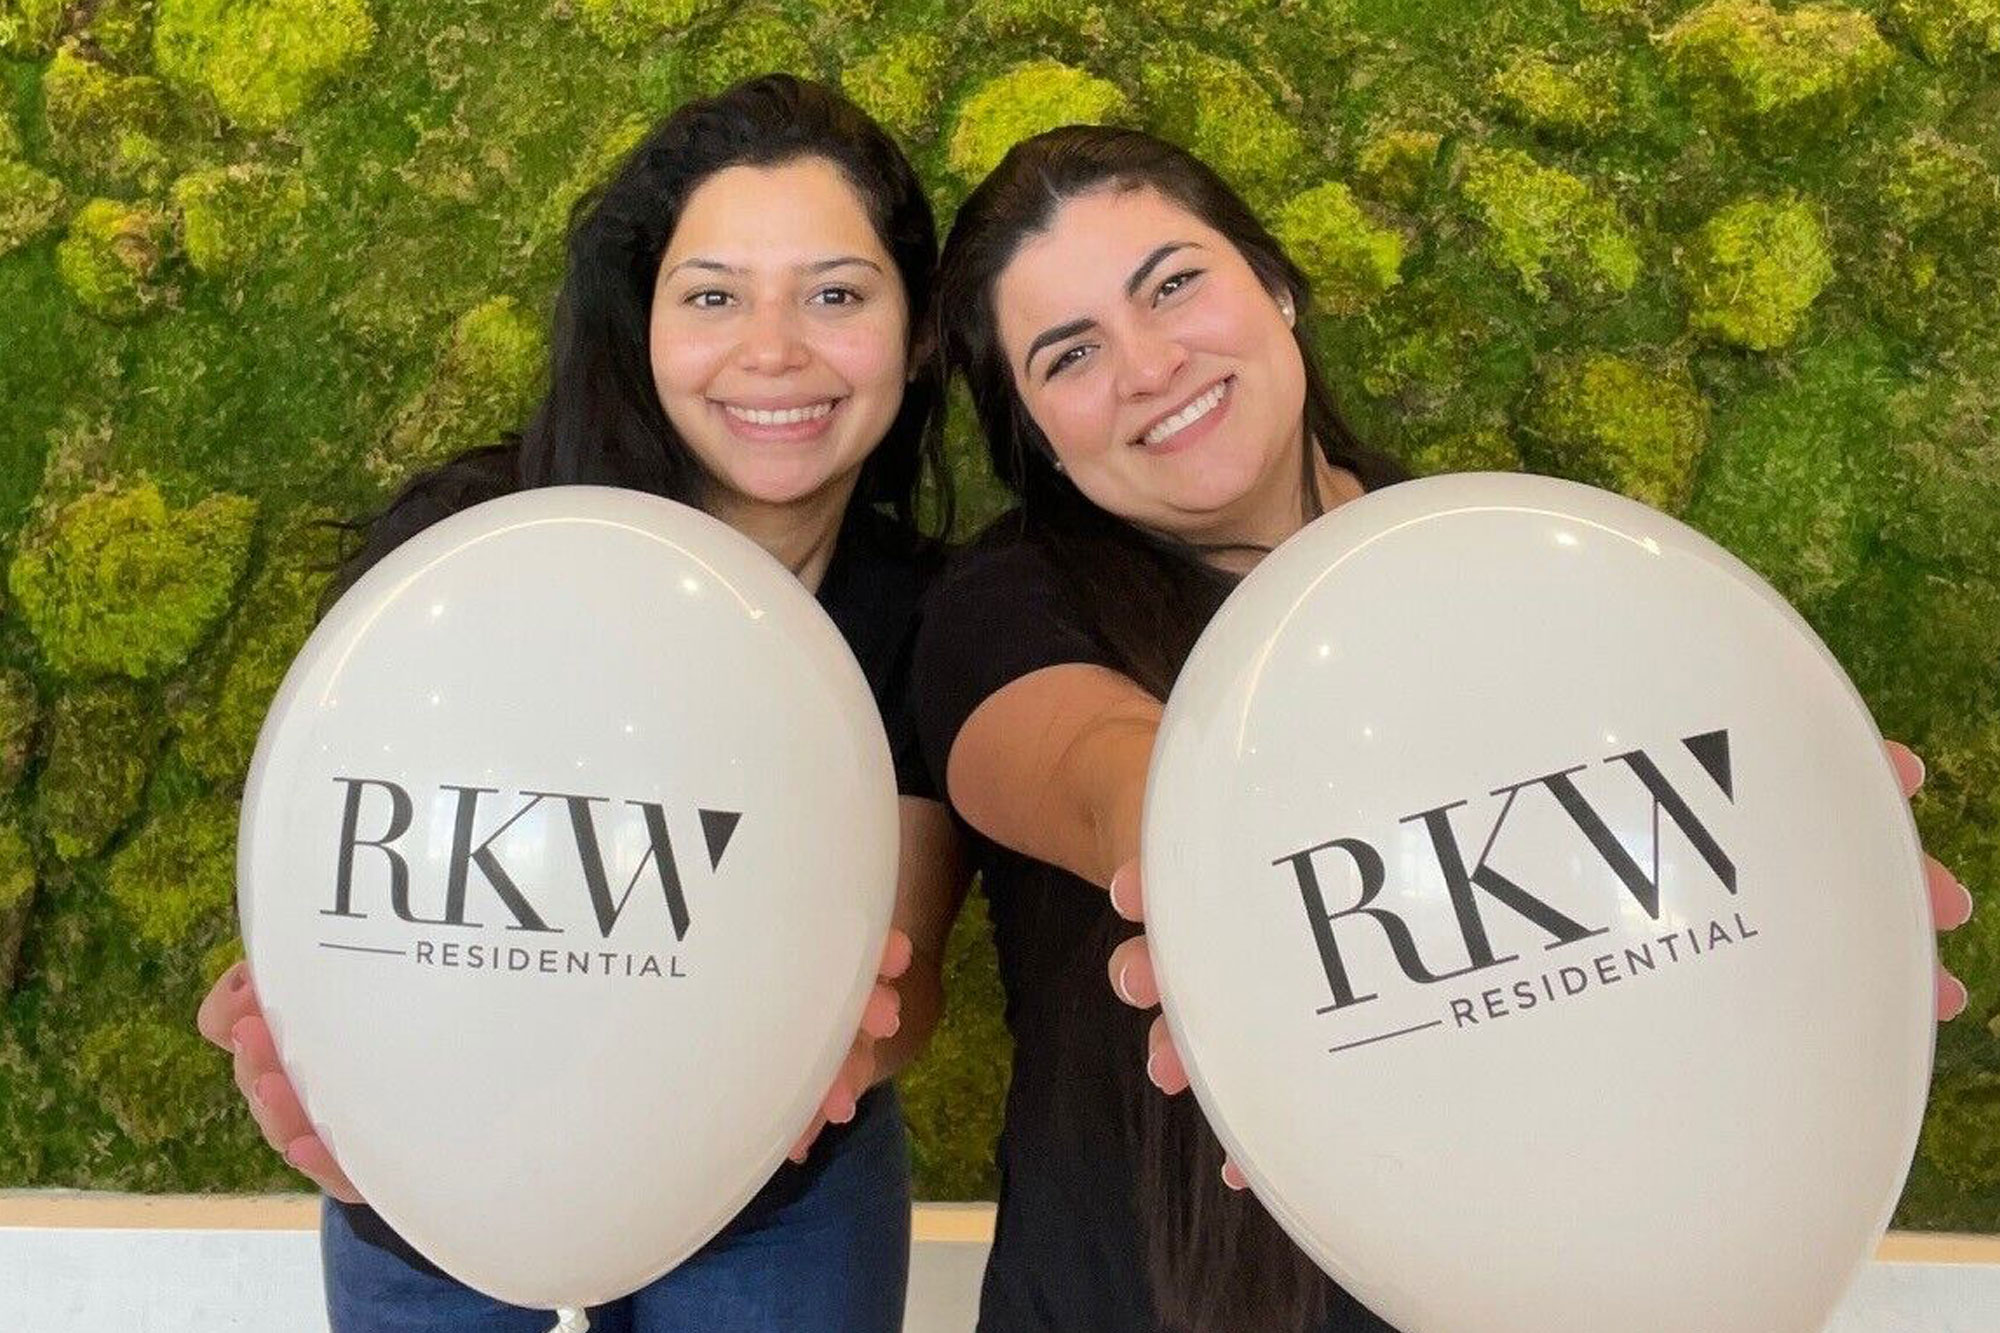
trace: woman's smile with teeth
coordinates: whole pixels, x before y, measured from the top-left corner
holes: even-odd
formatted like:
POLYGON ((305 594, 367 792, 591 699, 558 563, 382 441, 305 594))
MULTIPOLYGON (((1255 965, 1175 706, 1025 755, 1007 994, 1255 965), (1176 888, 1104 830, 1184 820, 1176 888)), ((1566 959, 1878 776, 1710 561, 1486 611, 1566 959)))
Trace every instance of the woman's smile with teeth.
POLYGON ((1147 446, 1154 446, 1164 442, 1206 416, 1223 402, 1232 379, 1226 378, 1187 405, 1153 425, 1141 438, 1141 443, 1147 446))
POLYGON ((830 414, 835 405, 833 399, 799 407, 770 410, 744 407, 729 403, 722 404, 725 412, 732 417, 752 425, 765 426, 793 425, 821 418, 830 414))

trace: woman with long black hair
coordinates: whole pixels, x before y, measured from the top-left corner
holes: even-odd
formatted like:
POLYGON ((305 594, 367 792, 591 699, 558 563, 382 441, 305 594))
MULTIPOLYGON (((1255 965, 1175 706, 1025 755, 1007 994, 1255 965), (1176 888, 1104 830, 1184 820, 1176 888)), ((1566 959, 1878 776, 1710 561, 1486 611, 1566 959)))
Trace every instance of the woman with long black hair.
MULTIPOLYGON (((593 1330, 892 1333, 902 1325, 910 1224, 908 1146, 889 1077, 923 1044, 942 1010, 940 954, 963 888, 954 833, 916 749, 907 681, 919 602, 942 553, 916 526, 919 491, 929 485, 940 527, 950 522, 948 478, 939 463, 941 370, 926 334, 937 244, 932 213, 910 163, 880 127, 834 91, 775 74, 684 105, 665 119, 575 217, 552 338, 549 392, 519 437, 466 455, 412 481, 373 523, 335 581, 334 595, 395 546, 453 511, 521 488, 575 484, 625 486, 700 507, 756 541, 812 589, 859 659, 884 718, 903 799, 895 926, 852 1050, 788 1165, 701 1252, 632 1297, 589 1311, 593 1330)), ((313 1130, 280 1066, 246 969, 239 965, 219 980, 201 1010, 201 1031, 235 1053, 235 1077, 271 1145, 328 1192, 322 1230, 329 1312, 335 1333, 546 1331, 550 1315, 501 1305, 433 1268, 369 1209, 313 1130)))
MULTIPOLYGON (((1246 1191, 1190 1098, 1157 1095, 1186 1089, 1186 1076, 1160 1022, 1146 1018, 1158 998, 1142 938, 1137 858, 1144 784, 1163 703, 1194 643, 1238 578, 1315 516, 1404 475, 1394 461, 1363 446, 1342 421, 1309 347, 1309 286, 1277 240, 1215 172, 1187 152, 1136 130, 1068 126, 1017 144, 962 206, 946 243, 938 285, 942 341, 951 370, 965 377, 996 473, 1018 502, 941 577, 919 637, 916 672, 919 735, 953 806, 974 831, 973 852, 994 922, 1017 1057, 999 1149, 1002 1198, 978 1324, 982 1333, 1071 1330, 1081 1333, 1316 1333, 1389 1327, 1320 1273, 1246 1191)), ((1933 861, 1933 908, 1941 926, 1964 920, 1970 900, 1933 861)))

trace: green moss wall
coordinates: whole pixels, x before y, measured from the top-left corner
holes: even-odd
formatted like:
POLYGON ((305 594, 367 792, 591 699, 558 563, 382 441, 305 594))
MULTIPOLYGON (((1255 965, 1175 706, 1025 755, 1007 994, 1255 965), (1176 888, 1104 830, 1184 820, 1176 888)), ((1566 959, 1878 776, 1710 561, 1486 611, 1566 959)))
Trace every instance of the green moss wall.
MULTIPOLYGON (((1532 467, 1612 486, 1680 514, 1748 559, 1800 605, 1855 676, 1885 728, 1922 748, 1932 776, 1917 811, 1931 847, 1988 901, 1945 951, 1972 989, 1970 1011, 1943 1031, 1931 1113, 1901 1220, 1915 1226, 2000 1230, 2000 190, 2000 9, 1993 0, 1059 0, 332 0, 0 0, 0 1005, 0 1185, 232 1190, 288 1185, 188 1024, 207 981, 234 953, 229 887, 232 816, 255 728, 322 586, 314 518, 365 511, 414 468, 491 437, 533 401, 568 205, 680 98, 772 65, 837 81, 905 138, 945 213, 1018 135, 1078 117, 1147 125, 1208 154, 1265 212, 1319 282, 1326 358, 1358 427, 1423 470, 1532 467)), ((956 1009, 933 1054, 907 1079, 926 1195, 984 1195, 1007 1053, 983 919, 974 903, 949 962, 956 1009)), ((994 506, 961 409, 951 436, 975 518, 994 506)))

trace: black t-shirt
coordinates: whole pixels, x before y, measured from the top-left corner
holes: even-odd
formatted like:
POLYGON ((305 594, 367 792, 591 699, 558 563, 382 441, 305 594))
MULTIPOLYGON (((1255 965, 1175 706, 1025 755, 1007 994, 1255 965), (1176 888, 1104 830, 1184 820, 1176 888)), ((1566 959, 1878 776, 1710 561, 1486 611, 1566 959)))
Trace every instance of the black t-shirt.
MULTIPOLYGON (((1112 1071, 1115 1063, 1143 1061, 1151 1015, 1118 1002, 1105 979, 1109 951, 1137 929, 1116 915, 1104 890, 1056 866, 1016 853, 967 828, 968 844, 989 904, 1015 1057, 997 1155, 1001 1189, 994 1241, 981 1296, 978 1333, 1158 1333, 1135 1194, 1139 1171, 1139 1135, 1112 1071)), ((1116 657, 1090 630, 1061 571, 1010 515, 952 560, 930 597, 919 636, 915 677, 918 729, 931 770, 942 780, 951 748, 966 721, 984 700, 1013 681, 1045 667, 1074 663, 1118 668, 1116 657)), ((1328 1327, 1341 1333, 1395 1333, 1342 1292, 1328 1327)))
MULTIPOLYGON (((858 659, 881 714, 891 748, 899 794, 935 800, 940 796, 922 759, 911 706, 910 675, 920 610, 928 587, 942 564, 942 550, 889 517, 857 504, 847 514, 833 556, 815 596, 858 659)), ((414 485, 369 526, 361 546, 341 568, 333 586, 340 591, 404 541, 451 514, 520 489, 517 449, 503 444, 467 453, 414 485)), ((724 1235, 752 1228, 807 1192, 864 1117, 892 1112, 880 1104, 888 1093, 883 1085, 865 1093, 852 1121, 824 1129, 804 1164, 785 1163, 726 1229, 724 1235)), ((397 1254, 421 1270, 435 1274, 440 1271, 398 1235, 371 1207, 340 1203, 359 1237, 397 1254)))

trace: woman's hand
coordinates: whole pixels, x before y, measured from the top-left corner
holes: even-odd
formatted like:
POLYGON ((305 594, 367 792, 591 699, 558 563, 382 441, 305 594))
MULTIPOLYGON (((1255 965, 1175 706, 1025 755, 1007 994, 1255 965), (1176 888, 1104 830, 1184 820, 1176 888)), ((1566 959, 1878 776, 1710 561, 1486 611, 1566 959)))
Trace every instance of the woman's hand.
MULTIPOLYGON (((1141 934, 1121 943, 1111 953, 1108 969, 1113 991, 1126 1003, 1142 1009, 1156 1008, 1161 1001, 1145 935, 1141 934)), ((1147 1077, 1166 1095, 1178 1095, 1190 1086, 1185 1067, 1161 1015, 1154 1015, 1148 1034, 1147 1077)), ((1112 876, 1110 895, 1113 908, 1128 921, 1143 922, 1143 891, 1137 860, 1128 862, 1112 876)), ((1233 1161, 1225 1160, 1221 1178, 1233 1189, 1243 1189, 1248 1182, 1233 1161)))
MULTIPOLYGON (((1144 934, 1121 943, 1112 953, 1107 967, 1114 992, 1126 1003, 1145 1010, 1159 1006, 1159 990, 1144 934)), ((1925 854, 1924 867, 1934 928, 1941 932, 1957 928, 1969 919, 1974 908, 1970 894, 1942 864, 1925 854)), ((1188 1074, 1162 1017, 1156 1015, 1149 1030, 1148 1078, 1166 1094, 1175 1095, 1189 1087, 1188 1074)), ((1137 860, 1123 865, 1112 878, 1110 894, 1113 907, 1128 921, 1144 922, 1143 890, 1137 860)), ((1937 979, 1937 1018, 1941 1023, 1956 1017, 1967 1005, 1966 987, 1940 964, 1937 979)), ((1924 781, 1924 765, 1906 746, 1888 741, 1887 750, 1906 797, 1913 797, 1924 781)), ((1245 1181, 1235 1163, 1227 1163, 1223 1172, 1225 1181, 1240 1189, 1245 1181)))
POLYGON ((233 1055, 234 1079, 266 1141, 289 1163, 334 1198, 350 1203, 362 1203, 361 1196, 315 1131, 279 1062, 273 1039, 258 1002, 246 963, 239 962, 221 974, 199 1007, 196 1026, 204 1037, 233 1055))
POLYGON ((802 1163, 822 1130, 830 1123, 845 1123, 854 1116, 859 1097, 873 1085, 877 1066, 876 1043, 895 1035, 900 1027, 900 996, 893 983, 910 967, 913 952, 911 938, 901 929, 890 930, 878 971, 878 980, 864 1008, 859 1029, 833 1084, 823 1099, 813 1121, 788 1154, 792 1161, 802 1163))
MULTIPOLYGON (((1973 914, 1973 902, 1969 893, 1945 867, 1926 853, 1924 865, 1934 929, 1943 932, 1962 926, 1973 914)), ((1937 1017, 1940 1022, 1949 1021, 1965 1009, 1968 999, 1967 987, 1939 963, 1937 980, 1937 1017)), ((1925 780, 1925 768, 1920 758, 1899 742, 1889 741, 1887 749, 1906 797, 1913 797, 1925 780)))

